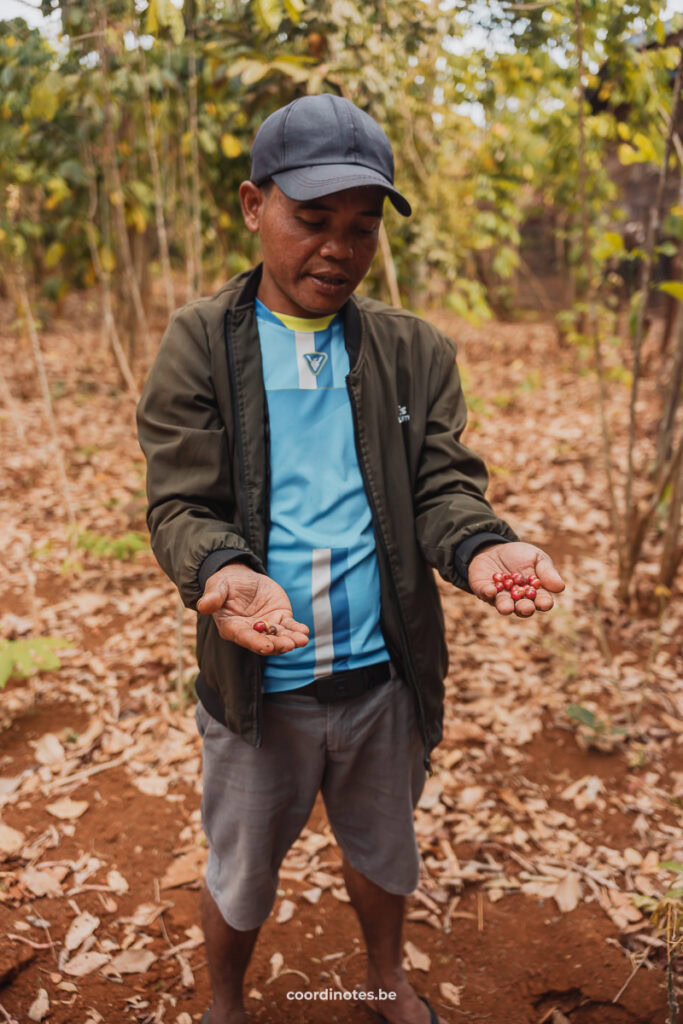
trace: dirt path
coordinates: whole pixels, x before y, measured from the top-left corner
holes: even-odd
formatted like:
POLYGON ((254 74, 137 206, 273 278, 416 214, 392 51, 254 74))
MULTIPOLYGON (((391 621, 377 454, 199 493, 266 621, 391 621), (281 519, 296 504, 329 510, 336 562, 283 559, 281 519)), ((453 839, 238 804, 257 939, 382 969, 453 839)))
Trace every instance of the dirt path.
MULTIPOLYGON (((410 977, 448 1022, 510 1024, 664 1024, 667 1016, 662 944, 632 896, 658 896, 673 879, 659 860, 683 858, 683 701, 680 606, 672 604, 662 618, 617 613, 605 501, 601 488, 594 386, 544 325, 490 325, 478 331, 451 319, 446 326, 458 341, 472 413, 467 441, 484 455, 492 471, 490 498, 521 535, 550 548, 569 584, 553 615, 527 622, 500 620, 488 608, 441 584, 451 658, 444 739, 415 819, 425 867, 418 892, 410 899, 404 939, 410 977), (593 710, 604 728, 583 733, 566 713, 572 703, 593 710)), ((149 552, 125 561, 69 543, 28 354, 6 329, 0 346, 27 439, 21 443, 9 414, 0 420, 3 461, 0 520, 7 577, 0 600, 0 636, 56 635, 72 641, 59 671, 8 684, 0 696, 0 935, 0 1017, 24 1023, 40 989, 46 990, 53 1024, 198 1021, 209 997, 198 915, 198 892, 205 853, 199 821, 199 746, 190 709, 178 709, 175 688, 175 597, 149 552), (92 932, 77 943, 73 925, 92 932)), ((262 1022, 350 1022, 374 1019, 349 993, 363 982, 364 959, 358 926, 343 889, 338 854, 322 806, 285 860, 276 908, 263 929, 247 979, 251 1015, 262 1022), (318 998, 287 998, 297 990, 318 998)), ((144 527, 144 470, 133 428, 133 404, 120 394, 83 300, 76 300, 45 340, 52 389, 80 523, 93 534, 115 538, 144 527)), ((194 671, 192 613, 184 619, 186 673, 194 671)), ((646 612, 654 599, 646 567, 638 584, 646 612)), ((623 424, 626 395, 614 390, 612 420, 623 424)), ((642 416, 647 417, 654 381, 644 387, 642 416)))

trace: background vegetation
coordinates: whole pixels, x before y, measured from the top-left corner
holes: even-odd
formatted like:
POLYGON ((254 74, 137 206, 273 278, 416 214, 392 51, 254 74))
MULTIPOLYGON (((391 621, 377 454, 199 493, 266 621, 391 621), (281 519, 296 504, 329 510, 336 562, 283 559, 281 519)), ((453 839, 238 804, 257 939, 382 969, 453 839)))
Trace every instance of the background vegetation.
POLYGON ((126 387, 135 392, 154 354, 158 336, 150 327, 150 302, 156 286, 167 312, 251 264, 258 256, 241 223, 236 188, 249 173, 250 141, 265 115, 300 94, 333 91, 348 96, 384 124, 396 149, 398 181, 413 203, 416 215, 406 223, 389 211, 378 264, 365 286, 381 296, 422 309, 438 305, 475 320, 515 314, 521 281, 537 309, 556 318, 560 343, 573 346, 581 371, 598 374, 605 466, 622 599, 627 598, 644 539, 656 526, 663 542, 659 581, 668 592, 683 553, 679 537, 683 458, 677 415, 683 371, 683 339, 675 337, 683 227, 680 124, 681 24, 665 20, 660 0, 561 0, 508 4, 390 0, 368 5, 350 0, 102 0, 86 6, 65 0, 42 0, 42 12, 60 14, 61 34, 52 42, 21 19, 0 22, 0 277, 30 336, 46 401, 50 405, 38 334, 53 310, 73 289, 99 289, 103 333, 126 387), (643 349, 655 288, 668 293, 669 311, 660 349, 662 384, 660 429, 640 452, 637 407, 643 349), (615 386, 631 387, 628 451, 615 455, 605 411, 606 391, 615 386))

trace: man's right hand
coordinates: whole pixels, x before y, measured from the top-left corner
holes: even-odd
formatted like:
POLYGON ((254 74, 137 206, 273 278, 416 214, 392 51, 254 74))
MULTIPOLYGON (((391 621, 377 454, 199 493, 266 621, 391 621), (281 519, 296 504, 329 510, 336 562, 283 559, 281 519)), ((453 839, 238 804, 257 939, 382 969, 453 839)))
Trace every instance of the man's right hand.
POLYGON ((262 655, 280 654, 307 645, 309 627, 293 618, 291 605, 286 593, 275 581, 241 563, 232 563, 210 576, 206 583, 203 596, 197 603, 197 610, 203 614, 212 614, 221 637, 262 655), (262 619, 279 628, 276 635, 261 634, 254 630, 254 623, 262 619))

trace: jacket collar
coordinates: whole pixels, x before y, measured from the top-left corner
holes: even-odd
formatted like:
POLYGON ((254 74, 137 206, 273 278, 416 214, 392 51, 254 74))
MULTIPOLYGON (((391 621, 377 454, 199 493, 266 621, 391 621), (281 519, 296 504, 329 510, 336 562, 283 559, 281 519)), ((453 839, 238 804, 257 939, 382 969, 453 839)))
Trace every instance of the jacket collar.
MULTIPOLYGON (((340 310, 344 323, 345 344, 349 358, 350 370, 354 367, 359 354, 361 342, 361 315, 355 299, 352 295, 340 310)), ((253 307, 262 275, 262 263, 259 263, 247 276, 243 287, 235 305, 236 310, 245 307, 253 307)))

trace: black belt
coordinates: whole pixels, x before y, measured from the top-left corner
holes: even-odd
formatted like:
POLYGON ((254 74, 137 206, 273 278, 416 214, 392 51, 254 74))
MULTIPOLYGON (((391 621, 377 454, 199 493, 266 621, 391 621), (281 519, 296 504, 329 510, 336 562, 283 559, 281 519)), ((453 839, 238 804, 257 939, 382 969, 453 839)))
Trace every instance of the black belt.
POLYGON ((302 687, 287 691, 276 691, 313 695, 322 703, 330 703, 359 696, 376 686, 389 680, 391 675, 389 661, 368 666, 337 672, 317 679, 302 687))

